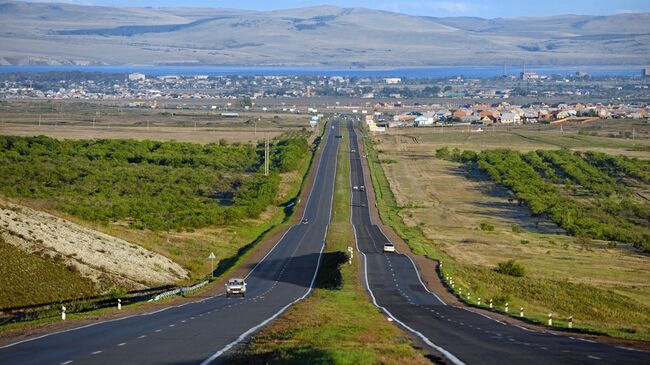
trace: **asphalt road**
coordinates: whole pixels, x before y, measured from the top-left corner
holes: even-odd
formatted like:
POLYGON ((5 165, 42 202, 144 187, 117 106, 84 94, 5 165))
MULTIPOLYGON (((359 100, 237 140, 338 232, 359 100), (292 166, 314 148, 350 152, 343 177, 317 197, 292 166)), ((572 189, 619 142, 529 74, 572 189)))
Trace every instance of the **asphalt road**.
MULTIPOLYGON (((577 338, 534 331, 495 320, 463 308, 446 305, 441 299, 427 290, 420 278, 415 265, 408 256, 397 253, 383 253, 383 244, 389 241, 378 226, 373 223, 369 211, 367 194, 353 188, 351 221, 354 227, 358 249, 363 253, 366 285, 375 305, 384 311, 386 315, 426 343, 432 352, 442 356, 450 363, 457 364, 619 364, 650 364, 650 353, 627 349, 577 338)), ((372 186, 371 182, 364 182, 362 166, 354 128, 349 123, 351 156, 351 186, 372 186)))
MULTIPOLYGON (((304 216, 310 223, 292 226, 264 259, 258 263, 247 278, 247 294, 245 298, 220 295, 180 306, 170 307, 157 312, 104 322, 63 332, 55 333, 0 348, 0 364, 6 365, 51 364, 184 364, 221 363, 227 361, 223 355, 236 344, 279 315, 292 304, 307 296, 312 289, 319 264, 330 219, 338 149, 340 138, 326 138, 315 181, 307 203, 304 216)), ((326 133, 338 134, 338 122, 333 122, 326 133)))

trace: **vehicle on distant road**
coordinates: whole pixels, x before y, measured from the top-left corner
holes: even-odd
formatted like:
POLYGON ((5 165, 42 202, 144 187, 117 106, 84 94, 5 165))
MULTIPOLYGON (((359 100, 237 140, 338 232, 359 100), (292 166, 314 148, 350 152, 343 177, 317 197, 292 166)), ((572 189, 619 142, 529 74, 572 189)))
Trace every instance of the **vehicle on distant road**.
POLYGON ((360 192, 361 191, 365 191, 365 187, 366 186, 362 185, 360 186, 359 187, 360 192))
POLYGON ((301 220, 301 224, 307 224, 309 223, 308 219, 305 218, 301 220))
POLYGON ((229 297, 233 295, 240 295, 245 298, 246 288, 246 284, 243 278, 231 278, 226 285, 226 296, 229 297))
POLYGON ((383 252, 386 253, 393 253, 396 251, 395 248, 394 244, 388 242, 384 244, 383 248, 383 252))
POLYGON ((355 185, 354 187, 353 185, 353 190, 358 190, 359 188, 359 187, 355 185))

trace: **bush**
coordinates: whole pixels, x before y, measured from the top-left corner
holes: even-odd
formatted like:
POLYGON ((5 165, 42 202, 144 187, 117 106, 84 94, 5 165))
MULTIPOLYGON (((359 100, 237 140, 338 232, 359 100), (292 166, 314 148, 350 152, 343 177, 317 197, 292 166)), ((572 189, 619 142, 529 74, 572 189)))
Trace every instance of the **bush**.
POLYGON ((480 225, 480 229, 483 231, 494 231, 495 229, 496 228, 492 225, 487 223, 481 223, 480 225))
POLYGON ((525 273, 524 267, 518 263, 514 259, 499 263, 498 263, 497 267, 495 271, 502 274, 511 276, 516 277, 524 277, 525 273))
POLYGON ((520 226, 515 224, 514 226, 513 224, 511 228, 513 233, 522 233, 523 231, 520 226))

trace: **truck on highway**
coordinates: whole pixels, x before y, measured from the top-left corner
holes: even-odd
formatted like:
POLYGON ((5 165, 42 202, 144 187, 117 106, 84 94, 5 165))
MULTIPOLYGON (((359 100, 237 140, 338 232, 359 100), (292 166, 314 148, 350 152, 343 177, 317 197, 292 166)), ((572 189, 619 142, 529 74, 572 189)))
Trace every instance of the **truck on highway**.
POLYGON ((246 288, 246 284, 244 280, 245 279, 237 278, 231 278, 226 285, 226 296, 229 297, 233 295, 240 295, 245 298, 246 288))

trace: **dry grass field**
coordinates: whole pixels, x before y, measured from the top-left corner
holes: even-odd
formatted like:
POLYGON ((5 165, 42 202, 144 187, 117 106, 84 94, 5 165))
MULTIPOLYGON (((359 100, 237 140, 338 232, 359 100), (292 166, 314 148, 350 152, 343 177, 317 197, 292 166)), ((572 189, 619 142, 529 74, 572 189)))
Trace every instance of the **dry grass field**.
MULTIPOLYGON (((391 130, 389 134, 374 137, 375 149, 395 199, 395 210, 405 225, 421 232, 431 249, 424 251, 449 263, 446 267, 458 277, 454 279, 475 297, 499 299, 500 306, 508 301, 512 308, 525 307, 527 312, 542 318, 545 313, 553 312, 561 318, 571 315, 585 327, 600 329, 617 336, 650 339, 650 258, 629 245, 607 246, 605 242, 597 242, 586 248, 550 221, 533 218, 527 208, 518 205, 508 190, 491 182, 484 176, 472 176, 459 164, 435 158, 435 149, 445 146, 474 150, 508 148, 524 151, 565 147, 576 150, 595 150, 650 159, 649 139, 634 140, 579 134, 574 127, 543 127, 539 126, 468 133, 466 128, 454 131, 446 128, 444 134, 439 130, 419 128, 391 130), (514 258, 526 269, 526 277, 521 280, 497 277, 493 270, 499 262, 514 258), (494 226, 494 231, 480 230, 481 223, 494 226)), ((612 128, 625 128, 629 126, 616 124, 612 128)))
POLYGON ((217 142, 222 139, 232 143, 253 143, 268 136, 272 138, 293 130, 297 131, 308 126, 309 115, 278 112, 241 112, 239 117, 225 117, 220 115, 222 111, 206 109, 168 109, 130 108, 120 104, 95 103, 68 101, 0 101, 0 134, 7 135, 27 136, 44 135, 64 139, 127 138, 141 140, 173 140, 205 144, 217 142))

